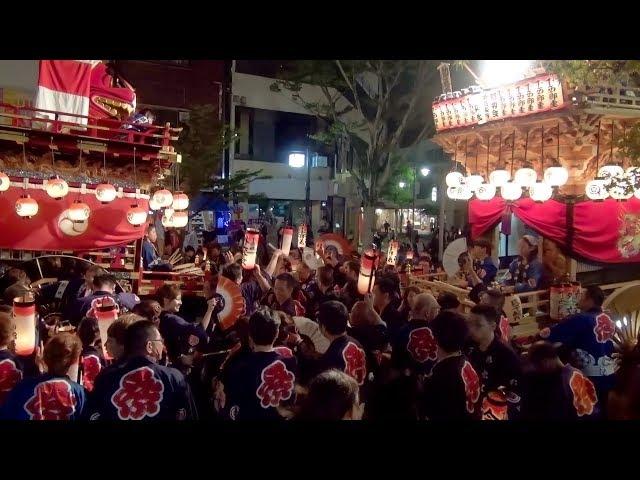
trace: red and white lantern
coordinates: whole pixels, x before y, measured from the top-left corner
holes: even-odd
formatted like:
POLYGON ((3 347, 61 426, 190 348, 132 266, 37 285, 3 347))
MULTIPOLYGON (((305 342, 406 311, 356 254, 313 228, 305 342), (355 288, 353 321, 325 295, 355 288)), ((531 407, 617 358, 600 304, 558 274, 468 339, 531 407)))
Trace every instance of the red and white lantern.
POLYGON ((107 333, 108 329, 113 322, 118 319, 119 311, 119 307, 113 298, 108 296, 106 296, 95 300, 94 299, 93 310, 94 315, 97 320, 105 358, 108 360, 112 360, 106 349, 107 333))
POLYGON ((289 255, 293 234, 293 228, 289 226, 284 226, 283 231, 282 242, 281 249, 284 255, 289 255))
POLYGON ((307 230, 307 225, 305 224, 300 224, 298 227, 298 248, 302 248, 303 250, 306 246, 307 230))
POLYGON ((97 199, 103 204, 109 203, 115 199, 117 195, 116 189, 112 184, 106 183, 101 183, 96 186, 95 194, 97 199))
POLYGON ((13 318, 16 330, 16 343, 15 341, 16 354, 22 356, 29 356, 34 352, 36 345, 36 304, 34 295, 27 294, 23 296, 14 298, 13 303, 13 318))
POLYGON ((398 241, 393 240, 389 242, 389 246, 387 256, 387 262, 385 262, 389 265, 396 265, 398 253, 399 245, 398 241))
POLYGON ((57 176, 55 176, 48 180, 45 186, 45 190, 50 197, 57 200, 61 199, 68 194, 69 188, 67 182, 57 176))
POLYGON ((360 271, 357 286, 359 293, 363 295, 370 293, 375 282, 375 276, 376 262, 378 257, 375 251, 371 249, 367 249, 362 255, 361 260, 360 271))
POLYGON ((0 172, 0 192, 2 192, 7 191, 10 186, 10 180, 9 176, 2 172, 0 172))
POLYGON ((132 225, 136 227, 146 223, 148 212, 137 204, 133 204, 130 208, 127 213, 127 221, 132 225))
POLYGON ((173 197, 172 193, 168 190, 163 188, 155 192, 152 197, 155 203, 157 203, 162 208, 170 208, 173 202, 173 197))
POLYGON ((247 229, 245 236, 243 250, 242 265, 243 269, 247 270, 251 270, 255 268, 258 243, 260 234, 258 230, 252 229, 247 229))
POLYGON ((89 218, 90 214, 90 207, 85 203, 77 199, 68 209, 68 218, 74 222, 80 223, 85 222, 89 218))
POLYGON ((413 260, 414 256, 414 252, 413 249, 411 249, 407 251, 406 255, 406 259, 409 260, 413 260))
POLYGON ((182 210, 180 211, 174 211, 173 216, 173 226, 176 228, 183 228, 187 226, 188 222, 188 214, 186 211, 182 210))
POLYGON ((172 207, 175 210, 186 210, 189 205, 189 199, 187 195, 182 192, 176 192, 173 196, 173 200, 172 207))
POLYGON ((16 201, 15 205, 16 213, 21 217, 26 218, 30 218, 34 216, 38 213, 39 206, 36 200, 32 198, 28 194, 24 194, 16 201))

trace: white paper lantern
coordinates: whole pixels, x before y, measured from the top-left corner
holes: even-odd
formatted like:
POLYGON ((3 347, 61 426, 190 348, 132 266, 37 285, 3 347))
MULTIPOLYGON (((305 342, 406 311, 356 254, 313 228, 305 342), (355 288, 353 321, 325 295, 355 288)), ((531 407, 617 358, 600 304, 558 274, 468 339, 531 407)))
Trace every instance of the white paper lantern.
POLYGON ((514 182, 506 182, 501 188, 501 194, 503 198, 508 201, 514 201, 520 198, 522 194, 522 189, 520 185, 514 182))
POLYGON ((0 192, 2 192, 7 191, 10 186, 10 180, 9 176, 2 172, 0 172, 0 192))
POLYGON ((609 193, 612 198, 618 201, 625 201, 629 199, 634 196, 634 192, 630 191, 625 193, 625 188, 622 186, 615 186, 609 188, 609 193))
POLYGON ((172 209, 165 209, 164 213, 161 220, 162 225, 166 228, 170 228, 175 227, 174 220, 173 222, 174 210, 172 209))
POLYGON ((559 187, 564 185, 568 180, 568 172, 566 168, 559 166, 561 167, 550 167, 545 170, 544 175, 544 181, 548 184, 553 187, 559 187))
POLYGON ((522 168, 517 170, 514 177, 514 182, 522 186, 523 187, 528 188, 534 185, 537 181, 537 174, 535 170, 531 168, 522 168))
POLYGON ((133 226, 137 227, 145 223, 147 219, 148 214, 147 210, 146 210, 137 204, 132 204, 127 213, 127 221, 133 226))
POLYGON ((483 184, 484 180, 484 178, 480 175, 471 175, 467 176, 464 183, 474 192, 475 192, 478 187, 483 184))
POLYGON ((188 214, 186 211, 182 210, 180 211, 174 211, 172 218, 174 228, 183 228, 187 226, 188 222, 188 214))
POLYGON ((155 202, 162 208, 168 208, 172 206, 173 200, 173 195, 168 189, 162 189, 155 192, 152 197, 155 202))
POLYGON ((173 196, 173 200, 172 207, 175 210, 186 210, 189 205, 189 199, 187 195, 182 192, 176 192, 173 196))
POLYGON ((457 187, 448 187, 447 192, 448 197, 454 200, 468 200, 472 198, 473 192, 468 186, 463 184, 457 187))
POLYGON ((59 177, 55 176, 48 180, 45 186, 45 190, 50 197, 58 200, 62 198, 68 194, 69 188, 67 182, 59 177))
POLYGON ((483 183, 475 190, 476 196, 479 200, 488 201, 495 197, 496 191, 496 186, 492 184, 488 183, 483 183))
POLYGON ((511 176, 508 170, 500 169, 492 172, 489 176, 489 183, 490 183, 497 187, 501 187, 510 180, 511 176))
POLYGON ((598 178, 587 183, 585 190, 586 196, 590 199, 596 201, 601 201, 609 197, 609 194, 605 186, 605 180, 598 178))
POLYGON ((449 172, 445 178, 446 184, 449 187, 456 187, 461 185, 464 179, 464 176, 459 172, 449 172))
POLYGON ((531 199, 537 202, 543 202, 548 200, 552 197, 553 193, 551 186, 544 182, 536 182, 531 186, 529 188, 529 194, 531 199))
POLYGON ((622 167, 617 165, 605 165, 599 169, 598 173, 598 177, 604 178, 621 176, 625 173, 622 167))
POLYGON ((636 189, 634 192, 634 196, 638 199, 640 199, 640 189, 636 189))
POLYGON ((100 201, 102 204, 106 204, 114 200, 117 196, 117 192, 115 188, 112 184, 108 183, 102 183, 97 185, 95 191, 96 199, 100 201))
POLYGON ((82 222, 86 221, 89 217, 91 212, 90 207, 85 203, 77 200, 68 208, 68 218, 74 222, 82 222))
POLYGON ((26 218, 30 218, 34 216, 38 213, 39 206, 36 200, 32 198, 27 194, 25 194, 18 199, 15 204, 16 213, 21 217, 26 218))
POLYGON ((149 208, 150 210, 155 211, 160 210, 162 207, 159 203, 155 201, 153 197, 149 200, 149 208))

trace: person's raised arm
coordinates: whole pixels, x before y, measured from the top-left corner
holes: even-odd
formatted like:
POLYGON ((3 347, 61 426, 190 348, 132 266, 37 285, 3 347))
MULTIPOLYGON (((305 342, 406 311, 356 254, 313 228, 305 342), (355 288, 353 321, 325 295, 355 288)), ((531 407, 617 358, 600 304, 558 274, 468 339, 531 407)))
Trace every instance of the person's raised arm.
POLYGON ((269 276, 273 277, 276 270, 277 263, 280 257, 283 253, 281 249, 276 249, 273 253, 270 261, 265 270, 265 271, 269 276))
POLYGON ((260 267, 257 263, 254 270, 256 282, 257 282, 261 289, 263 293, 268 291, 272 288, 269 282, 264 276, 261 271, 260 267))

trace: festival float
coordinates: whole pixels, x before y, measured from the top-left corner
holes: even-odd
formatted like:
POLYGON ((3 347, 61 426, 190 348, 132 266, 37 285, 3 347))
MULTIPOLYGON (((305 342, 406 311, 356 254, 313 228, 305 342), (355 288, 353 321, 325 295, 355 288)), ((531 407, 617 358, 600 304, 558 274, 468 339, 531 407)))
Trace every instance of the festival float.
MULTIPOLYGON (((476 86, 457 92, 447 91, 434 101, 432 108, 436 132, 434 139, 450 156, 453 162, 446 180, 448 201, 467 201, 472 239, 487 238, 497 248, 498 233, 511 234, 511 217, 515 216, 541 239, 540 258, 550 279, 550 289, 508 296, 506 309, 513 312, 511 320, 516 335, 525 336, 535 334, 546 321, 557 321, 576 310, 582 271, 623 264, 629 268, 616 270, 624 279, 592 273, 588 283, 599 284, 606 293, 622 288, 631 288, 637 300, 626 304, 627 317, 640 309, 639 296, 640 257, 640 169, 631 164, 618 143, 640 119, 640 91, 621 88, 570 88, 551 72, 531 70, 520 81, 483 90, 476 86)), ((428 282, 431 288, 451 291, 466 303, 469 291, 441 282, 428 282)), ((617 294, 606 299, 610 304, 617 294)))
POLYGON ((136 106, 135 89, 112 68, 101 61, 52 60, 40 62, 37 96, 33 106, 0 103, 0 229, 0 261, 7 266, 22 266, 38 284, 51 283, 80 270, 83 262, 95 263, 115 274, 121 284, 117 287, 144 295, 152 294, 160 284, 177 283, 188 293, 200 294, 202 290, 202 272, 187 266, 174 268, 174 272, 160 273, 142 271, 141 245, 148 224, 155 215, 163 218, 163 225, 181 228, 188 224, 188 197, 180 191, 169 191, 164 178, 176 173, 182 158, 172 145, 182 130, 169 125, 137 124, 130 121, 136 106))

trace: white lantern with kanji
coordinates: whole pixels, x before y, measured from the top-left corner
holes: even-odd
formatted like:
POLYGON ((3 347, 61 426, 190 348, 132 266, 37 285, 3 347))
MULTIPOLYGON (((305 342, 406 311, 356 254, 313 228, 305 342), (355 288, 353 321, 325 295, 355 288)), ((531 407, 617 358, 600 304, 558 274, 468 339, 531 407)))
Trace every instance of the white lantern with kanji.
POLYGON ((492 184, 488 183, 483 183, 477 188, 475 192, 476 196, 479 200, 486 201, 490 200, 494 198, 496 193, 496 186, 492 184))
POLYGON ((289 226, 285 226, 283 229, 281 249, 284 255, 289 255, 293 234, 293 228, 289 226))
POLYGON ((598 177, 605 178, 622 176, 625 173, 623 168, 618 165, 606 165, 599 168, 598 177))
POLYGON ((585 193, 587 197, 591 200, 596 201, 602 201, 609 197, 609 193, 606 187, 606 180, 599 178, 597 178, 589 182, 588 182, 585 188, 585 193))
POLYGON ((363 295, 370 293, 375 282, 375 272, 377 257, 375 251, 368 249, 363 254, 361 258, 360 272, 357 284, 358 292, 363 295))
POLYGON ((497 187, 501 187, 510 180, 511 176, 509 171, 503 169, 499 169, 490 173, 489 178, 489 183, 490 183, 497 187))
POLYGON ((448 173, 445 179, 447 187, 456 187, 461 185, 464 179, 464 177, 462 173, 458 172, 452 172, 448 173))
POLYGON ((173 226, 176 228, 183 228, 187 226, 188 222, 188 214, 186 211, 182 210, 180 211, 174 211, 173 216, 173 226))
POLYGON ((186 210, 189 205, 189 199, 187 195, 182 192, 176 192, 173 196, 173 200, 172 207, 175 210, 186 210))
POLYGON ((551 186, 544 182, 537 182, 529 187, 529 194, 530 198, 536 202, 543 202, 548 200, 552 197, 553 193, 551 186))
POLYGON ((257 249, 260 234, 258 230, 252 229, 247 229, 245 236, 243 250, 242 265, 243 269, 247 270, 251 270, 255 268, 257 249))
POLYGON ((16 202, 15 205, 16 213, 21 217, 26 218, 30 218, 34 216, 38 213, 39 206, 36 200, 32 198, 27 194, 23 194, 16 202))
POLYGON ((68 210, 68 218, 74 222, 84 222, 89 218, 90 214, 90 207, 85 203, 79 200, 75 200, 68 210))
POLYGON ((504 200, 513 201, 517 200, 521 197, 522 193, 522 187, 517 183, 509 181, 504 184, 501 188, 501 194, 504 200))
POLYGON ((137 227, 145 223, 148 215, 148 211, 137 204, 132 204, 127 213, 127 221, 133 226, 137 227))
POLYGON ((52 198, 58 200, 62 198, 68 194, 69 188, 67 182, 57 176, 54 176, 46 182, 45 189, 48 195, 52 198))
POLYGON ((298 227, 298 248, 305 248, 306 246, 307 230, 307 225, 305 224, 300 224, 298 227))
POLYGON ((158 204, 162 208, 170 208, 173 202, 173 197, 172 193, 168 190, 163 188, 163 189, 158 190, 153 194, 153 198, 154 202, 158 204))
POLYGON ((112 184, 108 183, 101 183, 96 186, 95 194, 97 199, 103 204, 109 203, 115 199, 117 195, 116 189, 112 184))
POLYGON ((398 241, 392 240, 389 243, 389 245, 387 255, 387 264, 390 265, 396 265, 398 253, 399 245, 398 241))
POLYGON ((537 180, 537 174, 535 170, 531 168, 521 168, 516 171, 514 178, 514 182, 518 184, 522 187, 528 188, 535 184, 537 180))
POLYGON ((10 177, 4 173, 0 171, 0 192, 4 192, 7 191, 10 186, 10 177))
POLYGON ((567 169, 561 166, 547 168, 544 173, 544 181, 552 187, 559 187, 564 185, 567 183, 569 175, 567 169))
POLYGON ((474 193, 478 187, 483 184, 484 180, 484 178, 480 175, 471 175, 467 176, 464 182, 474 193))
POLYGON ((106 350, 106 343, 108 335, 108 329, 114 321, 118 319, 119 311, 119 307, 113 298, 109 296, 96 299, 92 303, 93 314, 97 321, 103 348, 103 353, 106 359, 110 361, 111 357, 106 350))
POLYGON ((173 216, 174 218, 174 210, 168 208, 164 210, 164 213, 161 219, 161 222, 164 228, 171 228, 175 227, 174 221, 173 216))

